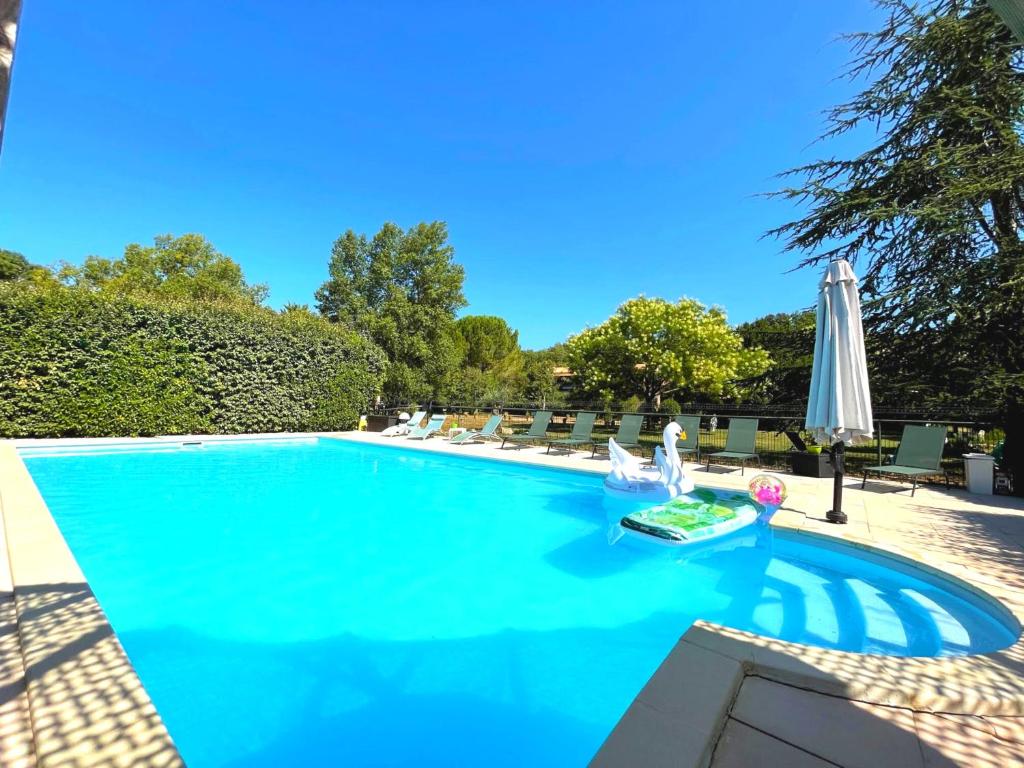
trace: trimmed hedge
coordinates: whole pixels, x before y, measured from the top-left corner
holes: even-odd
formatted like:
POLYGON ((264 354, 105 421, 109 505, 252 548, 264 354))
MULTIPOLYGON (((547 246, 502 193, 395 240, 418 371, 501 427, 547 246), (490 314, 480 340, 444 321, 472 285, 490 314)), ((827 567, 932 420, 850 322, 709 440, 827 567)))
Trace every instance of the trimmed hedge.
POLYGON ((0 283, 0 437, 116 436, 197 433, 236 433, 341 429, 353 427, 366 406, 380 390, 386 358, 376 345, 356 334, 309 316, 279 315, 264 309, 244 310, 192 304, 163 305, 63 288, 41 289, 21 283, 0 283))

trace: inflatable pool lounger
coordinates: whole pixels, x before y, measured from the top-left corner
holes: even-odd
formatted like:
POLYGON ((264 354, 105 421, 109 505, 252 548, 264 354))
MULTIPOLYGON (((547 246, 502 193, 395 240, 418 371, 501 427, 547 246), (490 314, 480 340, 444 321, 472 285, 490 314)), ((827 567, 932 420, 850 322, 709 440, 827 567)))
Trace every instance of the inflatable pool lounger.
POLYGON ((661 540, 665 543, 676 544, 687 544, 719 537, 745 527, 756 521, 760 509, 744 494, 731 494, 722 497, 700 488, 693 493, 628 515, 619 522, 626 530, 661 540))

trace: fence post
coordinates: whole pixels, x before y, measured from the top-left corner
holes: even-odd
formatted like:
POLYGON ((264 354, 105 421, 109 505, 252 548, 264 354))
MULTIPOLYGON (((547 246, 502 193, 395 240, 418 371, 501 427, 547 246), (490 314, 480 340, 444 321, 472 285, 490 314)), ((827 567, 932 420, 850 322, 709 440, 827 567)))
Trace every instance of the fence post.
POLYGON ((882 458, 882 444, 881 421, 876 421, 877 461, 877 463, 880 467, 883 463, 882 458))

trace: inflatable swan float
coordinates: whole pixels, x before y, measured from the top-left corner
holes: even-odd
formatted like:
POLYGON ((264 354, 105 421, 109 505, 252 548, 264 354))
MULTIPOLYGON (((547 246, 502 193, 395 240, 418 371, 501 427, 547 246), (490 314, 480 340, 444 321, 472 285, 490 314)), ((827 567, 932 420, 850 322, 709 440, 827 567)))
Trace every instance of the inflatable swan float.
POLYGON ((694 484, 685 473, 675 445, 682 429, 674 420, 663 431, 663 446, 656 446, 654 459, 655 467, 642 467, 639 458, 631 454, 616 443, 613 437, 609 439, 609 452, 612 468, 604 482, 605 491, 613 496, 629 500, 651 502, 665 501, 690 492, 694 489, 694 484))

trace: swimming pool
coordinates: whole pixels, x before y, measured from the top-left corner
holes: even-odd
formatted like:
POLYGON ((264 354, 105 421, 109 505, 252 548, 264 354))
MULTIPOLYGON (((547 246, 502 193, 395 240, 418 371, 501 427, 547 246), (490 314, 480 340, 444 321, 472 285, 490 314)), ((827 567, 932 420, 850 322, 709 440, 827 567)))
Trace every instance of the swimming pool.
POLYGON ((971 593, 882 559, 854 557, 840 547, 814 546, 759 526, 698 548, 668 548, 624 538, 609 544, 609 523, 622 509, 607 507, 598 476, 324 439, 87 453, 22 450, 26 464, 189 766, 360 765, 580 765, 589 759, 658 664, 694 619, 702 618, 784 639, 847 650, 902 655, 943 655, 991 651, 1014 642, 1016 630, 971 593))

